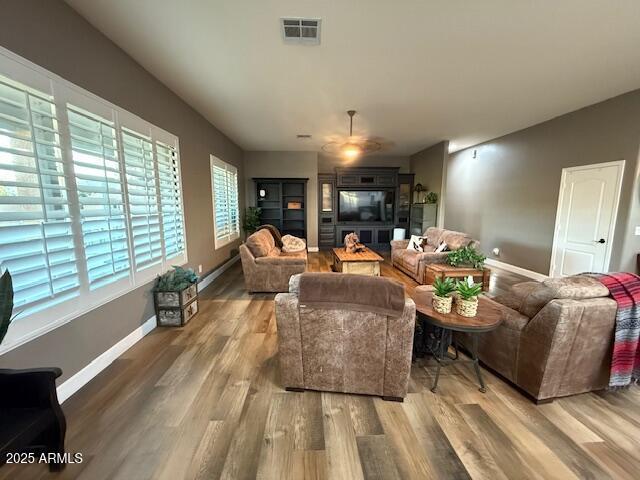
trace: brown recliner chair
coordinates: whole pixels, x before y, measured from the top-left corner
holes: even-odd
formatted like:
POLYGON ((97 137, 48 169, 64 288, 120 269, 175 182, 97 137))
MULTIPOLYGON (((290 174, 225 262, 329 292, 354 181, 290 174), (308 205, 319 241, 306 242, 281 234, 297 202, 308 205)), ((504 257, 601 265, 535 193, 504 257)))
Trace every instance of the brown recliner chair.
POLYGON ((246 288, 250 292, 287 292, 290 276, 306 271, 307 255, 306 249, 302 251, 289 253, 283 252, 276 246, 272 234, 266 229, 261 229, 249 236, 245 242, 239 248, 246 288))
MULTIPOLYGON (((609 381, 617 303, 608 296, 610 291, 594 278, 583 274, 540 282, 525 282, 513 286, 509 293, 494 298, 504 315, 502 324, 495 330, 479 335, 478 356, 483 363, 522 389, 538 401, 549 401, 555 398, 607 388, 609 381)), ((470 344, 469 338, 460 333, 456 339, 465 346, 470 344)))
MULTIPOLYGON (((406 396, 411 366, 414 327, 415 323, 415 304, 411 298, 400 298, 398 302, 405 305, 400 316, 390 316, 375 312, 340 309, 318 309, 298 304, 300 274, 291 278, 290 292, 276 295, 275 304, 279 349, 280 375, 284 387, 289 390, 313 390, 376 395, 388 400, 400 401, 406 396)), ((366 277, 372 284, 392 280, 380 277, 366 277)), ((348 274, 324 273, 329 276, 348 274)))

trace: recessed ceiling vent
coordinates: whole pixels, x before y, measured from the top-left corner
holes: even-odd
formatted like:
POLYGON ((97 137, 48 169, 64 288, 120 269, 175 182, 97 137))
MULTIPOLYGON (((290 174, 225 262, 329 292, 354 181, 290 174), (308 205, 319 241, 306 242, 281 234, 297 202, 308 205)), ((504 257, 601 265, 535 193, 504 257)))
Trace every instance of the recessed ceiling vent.
POLYGON ((283 38, 286 43, 291 43, 315 45, 320 44, 320 29, 321 19, 295 18, 282 18, 281 23, 283 38))

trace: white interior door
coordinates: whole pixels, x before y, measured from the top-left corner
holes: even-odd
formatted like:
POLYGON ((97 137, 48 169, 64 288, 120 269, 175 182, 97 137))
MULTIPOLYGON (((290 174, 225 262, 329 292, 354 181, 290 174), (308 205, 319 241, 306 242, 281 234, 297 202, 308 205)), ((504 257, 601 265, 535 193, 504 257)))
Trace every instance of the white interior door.
POLYGON ((555 277, 587 272, 604 272, 608 270, 618 205, 624 161, 563 169, 552 256, 550 276, 555 277))

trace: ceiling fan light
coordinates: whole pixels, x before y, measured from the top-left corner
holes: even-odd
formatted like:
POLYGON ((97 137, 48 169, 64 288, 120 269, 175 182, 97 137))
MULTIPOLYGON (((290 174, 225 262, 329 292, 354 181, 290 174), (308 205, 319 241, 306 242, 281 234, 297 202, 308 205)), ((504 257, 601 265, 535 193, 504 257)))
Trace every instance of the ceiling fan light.
POLYGON ((342 153, 346 158, 352 159, 362 155, 363 151, 362 147, 360 145, 353 143, 345 143, 342 148, 342 153))

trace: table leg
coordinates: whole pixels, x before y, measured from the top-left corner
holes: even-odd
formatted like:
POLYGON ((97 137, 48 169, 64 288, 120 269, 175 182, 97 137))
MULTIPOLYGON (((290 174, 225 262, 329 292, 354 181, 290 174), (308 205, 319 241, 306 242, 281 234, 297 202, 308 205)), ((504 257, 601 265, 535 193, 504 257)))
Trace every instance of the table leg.
POLYGON ((471 334, 472 338, 472 361, 480 386, 479 391, 484 394, 486 391, 485 385, 480 371, 479 362, 477 354, 478 344, 478 334, 471 334))
POLYGON ((448 329, 441 328, 441 333, 438 346, 434 356, 437 362, 437 366, 436 375, 431 391, 436 394, 442 364, 447 356, 448 352, 448 348, 450 343, 449 337, 451 333, 448 329))

